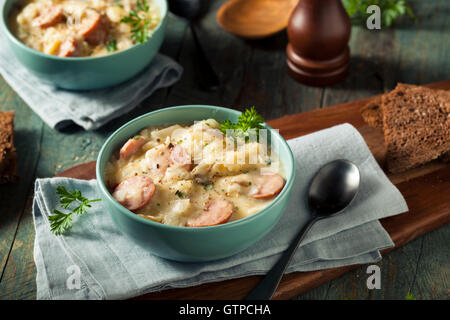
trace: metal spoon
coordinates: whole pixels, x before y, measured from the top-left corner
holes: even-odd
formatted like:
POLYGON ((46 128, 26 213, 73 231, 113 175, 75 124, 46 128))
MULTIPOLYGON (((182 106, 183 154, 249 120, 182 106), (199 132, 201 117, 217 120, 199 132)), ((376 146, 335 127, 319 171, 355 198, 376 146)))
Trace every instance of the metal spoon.
POLYGON ((201 88, 205 90, 212 91, 218 89, 220 85, 219 78, 212 67, 200 42, 193 24, 193 20, 197 17, 200 11, 200 0, 169 0, 169 7, 171 12, 178 16, 186 18, 189 22, 189 25, 197 51, 196 57, 199 69, 196 73, 199 78, 198 80, 201 88))
POLYGON ((294 253, 305 236, 315 222, 339 213, 350 204, 355 197, 359 189, 360 181, 360 175, 358 167, 350 161, 339 159, 331 162, 322 167, 313 178, 308 191, 308 202, 311 215, 309 222, 303 227, 279 260, 266 275, 264 279, 254 288, 246 298, 248 300, 259 300, 270 299, 276 290, 286 268, 294 253))

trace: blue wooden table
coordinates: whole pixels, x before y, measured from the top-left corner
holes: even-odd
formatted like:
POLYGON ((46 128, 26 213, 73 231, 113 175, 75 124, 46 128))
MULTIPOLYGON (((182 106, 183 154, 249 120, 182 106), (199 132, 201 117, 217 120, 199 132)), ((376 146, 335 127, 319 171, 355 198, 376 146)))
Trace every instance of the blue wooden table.
MULTIPOLYGON (((122 124, 141 114, 167 106, 186 104, 201 104, 220 105, 242 110, 254 104, 266 120, 349 101, 385 92, 391 89, 399 82, 422 84, 450 78, 450 2, 446 0, 410 1, 419 21, 415 24, 406 20, 391 29, 370 31, 358 25, 353 26, 350 45, 352 57, 350 74, 342 83, 326 88, 306 87, 295 82, 287 75, 285 65, 285 49, 287 38, 284 32, 263 40, 247 41, 229 34, 218 26, 215 15, 223 0, 208 1, 208 6, 197 25, 198 33, 208 55, 223 84, 219 91, 205 92, 198 88, 193 57, 195 53, 191 33, 181 25, 169 35, 162 51, 179 61, 185 69, 182 79, 171 88, 160 90, 139 105, 134 111, 107 124, 99 130, 88 132, 73 126, 61 133, 47 126, 0 77, 0 110, 15 110, 15 129, 20 181, 13 185, 0 185, 0 299, 36 299, 36 272, 33 259, 34 229, 31 213, 34 180, 39 177, 50 177, 67 168, 95 159, 102 144, 109 134, 122 124)), ((450 299, 450 260, 448 246, 450 242, 450 225, 446 225, 388 254, 378 264, 381 270, 382 290, 367 290, 365 265, 302 295, 297 299, 406 299, 407 295, 419 299, 450 299)))

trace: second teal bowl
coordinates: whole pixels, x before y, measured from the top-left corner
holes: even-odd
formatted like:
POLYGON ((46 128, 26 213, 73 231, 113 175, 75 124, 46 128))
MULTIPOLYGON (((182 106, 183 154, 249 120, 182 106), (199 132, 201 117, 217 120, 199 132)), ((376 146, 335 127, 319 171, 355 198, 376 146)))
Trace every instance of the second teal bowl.
POLYGON ((43 82, 61 88, 73 90, 87 90, 103 88, 116 85, 129 79, 136 75, 141 71, 153 60, 160 48, 164 38, 166 25, 167 8, 167 4, 166 0, 154 0, 156 5, 159 7, 161 15, 161 22, 153 32, 151 38, 146 43, 135 45, 125 50, 99 57, 63 58, 43 53, 30 48, 17 39, 9 30, 7 24, 9 16, 14 5, 18 0, 5 0, 1 5, 0 25, 0 29, 6 36, 7 41, 13 53, 20 63, 39 78, 43 82))
POLYGON ((149 126, 192 123, 197 120, 212 118, 220 122, 226 120, 236 121, 241 113, 235 110, 212 106, 190 105, 162 109, 141 116, 124 125, 111 135, 104 144, 98 156, 96 171, 98 188, 103 204, 120 231, 153 254, 172 260, 193 262, 214 260, 228 257, 248 248, 269 232, 276 224, 282 215, 288 202, 295 177, 295 164, 291 150, 285 140, 274 130, 265 124, 265 128, 270 129, 270 137, 279 147, 279 152, 286 178, 286 184, 282 191, 269 206, 251 216, 242 219, 216 226, 196 228, 182 227, 167 225, 151 221, 141 217, 126 209, 115 200, 109 192, 104 182, 105 166, 112 154, 118 150, 122 144, 141 130, 149 126))

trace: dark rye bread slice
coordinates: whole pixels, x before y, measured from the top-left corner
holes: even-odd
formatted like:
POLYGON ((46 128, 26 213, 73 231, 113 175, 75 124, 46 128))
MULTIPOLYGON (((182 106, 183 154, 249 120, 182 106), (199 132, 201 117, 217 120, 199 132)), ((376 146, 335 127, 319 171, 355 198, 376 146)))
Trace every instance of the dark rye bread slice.
MULTIPOLYGON (((379 95, 370 100, 365 106, 360 109, 360 112, 365 122, 370 126, 378 129, 383 130, 383 122, 381 108, 382 99, 382 95, 379 95)), ((450 163, 450 150, 439 157, 440 160, 446 163, 450 163)), ((414 87, 414 85, 402 84, 402 86, 407 86, 414 87)))
MULTIPOLYGON (((382 99, 383 95, 379 95, 370 100, 364 107, 360 109, 361 114, 365 122, 369 125, 376 128, 383 129, 383 121, 381 109, 382 99)), ((402 86, 407 87, 416 87, 415 85, 405 84, 401 84, 402 86)))
POLYGON ((14 111, 10 111, 6 112, 0 112, 0 183, 14 182, 17 178, 16 166, 17 160, 16 151, 14 145, 14 111))
POLYGON ((419 86, 407 85, 399 83, 394 90, 382 96, 381 110, 385 140, 387 147, 387 164, 390 172, 401 172, 428 162, 446 154, 450 149, 450 92, 443 90, 435 90, 419 86))

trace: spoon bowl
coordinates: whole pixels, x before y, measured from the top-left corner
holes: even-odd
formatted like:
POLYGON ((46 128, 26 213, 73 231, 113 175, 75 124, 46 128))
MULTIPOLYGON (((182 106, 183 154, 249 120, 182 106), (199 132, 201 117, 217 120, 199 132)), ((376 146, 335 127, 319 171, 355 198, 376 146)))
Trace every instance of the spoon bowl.
POLYGON ((322 216, 328 216, 339 212, 349 205, 356 196, 359 189, 360 179, 360 174, 356 165, 347 160, 340 159, 331 162, 322 167, 315 176, 309 188, 308 199, 309 207, 313 215, 322 216))
POLYGON ((230 0, 221 7, 217 13, 217 20, 220 26, 229 32, 242 37, 250 39, 257 39, 267 37, 279 32, 287 27, 290 15, 298 3, 298 0, 230 0))

